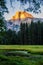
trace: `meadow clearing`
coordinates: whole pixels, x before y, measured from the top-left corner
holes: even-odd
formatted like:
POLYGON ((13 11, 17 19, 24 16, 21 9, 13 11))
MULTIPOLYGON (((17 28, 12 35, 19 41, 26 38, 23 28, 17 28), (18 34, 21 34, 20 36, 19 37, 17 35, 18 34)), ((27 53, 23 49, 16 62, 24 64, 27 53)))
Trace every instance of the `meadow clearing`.
POLYGON ((14 49, 21 50, 26 50, 34 52, 43 52, 43 45, 0 45, 0 49, 12 49, 16 50, 14 49))
POLYGON ((35 46, 35 45, 0 45, 0 65, 43 65, 43 45, 37 45, 35 46), (26 51, 27 53, 23 53, 23 52, 17 52, 17 51, 26 51), (28 53, 28 52, 30 52, 28 53))

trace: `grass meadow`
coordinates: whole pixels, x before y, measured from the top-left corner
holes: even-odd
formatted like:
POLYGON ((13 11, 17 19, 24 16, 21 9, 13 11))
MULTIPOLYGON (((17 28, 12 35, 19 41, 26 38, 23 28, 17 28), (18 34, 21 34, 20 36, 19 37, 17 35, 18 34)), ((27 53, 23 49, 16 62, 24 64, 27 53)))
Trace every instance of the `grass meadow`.
POLYGON ((0 65, 43 65, 43 45, 0 45, 0 65), (24 52, 19 52, 21 51, 26 51, 24 52), (25 54, 25 52, 26 52, 26 53, 25 54))

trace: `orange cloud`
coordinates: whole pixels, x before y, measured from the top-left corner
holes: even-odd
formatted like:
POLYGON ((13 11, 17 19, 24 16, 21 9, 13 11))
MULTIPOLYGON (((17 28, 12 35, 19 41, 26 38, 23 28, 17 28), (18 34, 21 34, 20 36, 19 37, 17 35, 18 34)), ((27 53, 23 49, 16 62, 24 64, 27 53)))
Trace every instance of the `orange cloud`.
POLYGON ((16 12, 17 13, 13 16, 12 16, 11 20, 19 20, 20 18, 20 20, 28 18, 32 18, 34 17, 30 14, 24 11, 20 11, 16 12))

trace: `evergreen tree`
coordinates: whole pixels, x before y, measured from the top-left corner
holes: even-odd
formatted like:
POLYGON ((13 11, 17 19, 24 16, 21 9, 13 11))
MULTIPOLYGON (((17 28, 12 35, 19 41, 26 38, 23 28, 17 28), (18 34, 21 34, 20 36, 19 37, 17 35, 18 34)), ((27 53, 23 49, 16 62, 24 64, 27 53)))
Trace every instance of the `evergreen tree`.
POLYGON ((4 30, 5 30, 4 19, 3 14, 5 13, 3 12, 8 12, 8 9, 7 9, 5 0, 0 0, 0 32, 4 30))
POLYGON ((36 43, 41 44, 41 24, 39 20, 38 22, 38 26, 37 24, 38 28, 38 42, 36 43))
POLYGON ((29 44, 29 27, 27 23, 26 22, 25 30, 26 28, 25 33, 26 38, 25 41, 26 39, 26 44, 29 44))
POLYGON ((30 32, 31 42, 29 43, 34 44, 34 24, 32 20, 30 27, 30 32))
POLYGON ((5 13, 3 12, 8 12, 7 8, 5 4, 5 0, 0 0, 0 45, 2 43, 3 45, 3 31, 5 31, 4 19, 3 14, 5 13))
POLYGON ((22 24, 22 22, 20 27, 21 35, 21 43, 24 44, 25 43, 24 38, 25 40, 25 23, 22 24))

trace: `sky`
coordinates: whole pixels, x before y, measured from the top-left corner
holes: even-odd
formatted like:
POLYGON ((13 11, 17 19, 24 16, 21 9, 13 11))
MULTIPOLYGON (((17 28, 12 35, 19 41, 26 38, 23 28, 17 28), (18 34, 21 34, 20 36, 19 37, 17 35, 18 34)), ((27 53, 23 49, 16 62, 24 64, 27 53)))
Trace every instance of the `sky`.
MULTIPOLYGON (((24 11, 23 7, 22 5, 21 7, 21 3, 19 1, 15 0, 15 3, 14 1, 12 7, 13 5, 13 9, 10 4, 11 4, 10 1, 11 0, 5 0, 7 1, 6 5, 8 9, 9 13, 4 13, 4 16, 6 20, 12 19, 10 18, 14 15, 16 15, 14 14, 18 11, 24 11)), ((28 12, 34 16, 32 17, 39 18, 43 18, 43 6, 41 6, 40 10, 41 8, 41 13, 36 14, 32 12, 28 12)), ((28 4, 29 6, 28 1, 27 3, 24 7, 27 8, 28 8, 28 4)))

